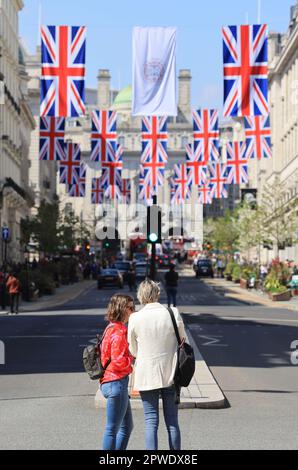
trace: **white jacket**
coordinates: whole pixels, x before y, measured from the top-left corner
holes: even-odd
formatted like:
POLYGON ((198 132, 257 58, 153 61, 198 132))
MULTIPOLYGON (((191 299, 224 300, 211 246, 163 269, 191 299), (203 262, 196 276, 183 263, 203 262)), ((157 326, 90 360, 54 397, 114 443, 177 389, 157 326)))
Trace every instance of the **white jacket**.
MULTIPOLYGON (((165 388, 173 385, 173 381, 177 359, 177 341, 173 325, 169 311, 162 305, 158 303, 153 303, 145 305, 140 311, 131 314, 129 319, 128 330, 128 340, 130 352, 136 359, 134 370, 134 389, 140 391, 153 390, 161 388, 165 388)), ((172 307, 177 324, 179 333, 181 339, 186 337, 183 321, 177 309, 172 307)))

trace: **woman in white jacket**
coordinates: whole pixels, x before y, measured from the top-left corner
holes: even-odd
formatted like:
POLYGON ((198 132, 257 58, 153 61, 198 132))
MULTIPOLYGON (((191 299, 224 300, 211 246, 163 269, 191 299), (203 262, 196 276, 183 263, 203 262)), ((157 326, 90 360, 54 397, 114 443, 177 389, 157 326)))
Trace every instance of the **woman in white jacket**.
MULTIPOLYGON (((181 438, 178 420, 178 406, 176 402, 176 391, 174 385, 174 376, 177 359, 177 340, 169 311, 159 303, 160 293, 159 284, 147 279, 140 284, 137 296, 139 301, 144 307, 139 311, 132 314, 129 319, 128 330, 128 340, 130 352, 136 359, 134 370, 134 389, 139 391, 143 403, 146 431, 146 450, 157 450, 158 446, 159 402, 160 394, 163 402, 164 416, 169 438, 169 445, 171 450, 181 450, 181 438)), ((186 338, 183 322, 176 307, 172 309, 178 326, 180 338, 186 338)))

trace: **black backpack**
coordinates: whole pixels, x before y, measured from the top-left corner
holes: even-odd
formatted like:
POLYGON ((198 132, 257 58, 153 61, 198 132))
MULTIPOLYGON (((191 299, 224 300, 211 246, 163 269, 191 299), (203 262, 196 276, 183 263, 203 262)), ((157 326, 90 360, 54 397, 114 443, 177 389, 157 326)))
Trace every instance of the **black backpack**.
POLYGON ((101 336, 97 334, 97 342, 96 346, 92 345, 86 347, 83 352, 83 363, 85 370, 88 374, 91 380, 97 380, 103 378, 106 369, 112 360, 110 358, 104 366, 103 366, 101 362, 101 354, 100 347, 106 333, 106 331, 111 327, 107 327, 105 331, 101 336))
POLYGON ((191 381, 195 371, 195 358, 194 351, 191 345, 185 342, 181 342, 176 321, 172 309, 168 308, 169 313, 170 313, 178 343, 177 354, 177 362, 175 374, 174 381, 176 388, 187 387, 191 381))

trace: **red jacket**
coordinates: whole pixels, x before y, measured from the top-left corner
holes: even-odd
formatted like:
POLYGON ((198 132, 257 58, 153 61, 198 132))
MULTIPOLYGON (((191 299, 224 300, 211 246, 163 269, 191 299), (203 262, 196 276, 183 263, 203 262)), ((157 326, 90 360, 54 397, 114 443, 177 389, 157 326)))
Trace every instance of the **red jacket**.
POLYGON ((14 276, 10 276, 6 284, 9 294, 19 294, 20 292, 20 281, 16 278, 14 276))
POLYGON ((101 385, 103 383, 122 379, 132 372, 132 363, 134 359, 129 351, 127 339, 127 328, 122 322, 110 322, 108 326, 103 340, 101 346, 101 362, 104 367, 108 360, 112 359, 105 371, 104 377, 100 381, 101 385))

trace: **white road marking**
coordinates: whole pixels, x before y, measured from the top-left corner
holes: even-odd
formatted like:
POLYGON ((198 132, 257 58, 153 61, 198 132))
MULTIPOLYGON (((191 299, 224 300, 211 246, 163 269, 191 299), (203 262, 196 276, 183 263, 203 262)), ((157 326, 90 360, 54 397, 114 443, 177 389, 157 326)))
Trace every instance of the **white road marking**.
POLYGON ((202 346, 210 346, 223 347, 227 347, 230 345, 226 344, 221 344, 220 341, 223 337, 223 335, 202 335, 198 335, 199 338, 207 339, 208 341, 204 343, 202 343, 202 346))

